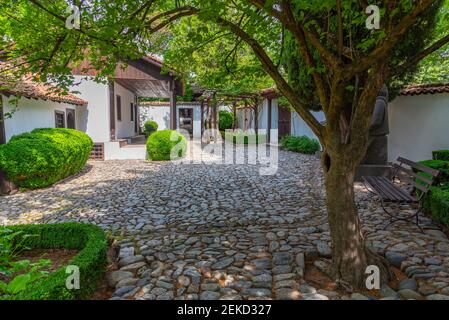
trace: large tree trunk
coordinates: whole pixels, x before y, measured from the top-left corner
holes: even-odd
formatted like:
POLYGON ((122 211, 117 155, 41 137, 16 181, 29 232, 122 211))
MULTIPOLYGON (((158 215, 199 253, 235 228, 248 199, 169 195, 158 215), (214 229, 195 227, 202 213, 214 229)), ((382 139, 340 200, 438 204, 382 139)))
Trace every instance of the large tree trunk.
POLYGON ((335 279, 343 285, 349 285, 354 288, 365 288, 366 271, 366 267, 371 264, 377 265, 380 270, 381 281, 386 282, 392 277, 384 259, 374 254, 366 247, 356 204, 354 196, 354 179, 356 168, 358 164, 357 156, 349 154, 346 152, 339 152, 337 156, 330 157, 326 152, 323 155, 323 164, 325 177, 326 201, 332 248, 332 264, 331 273, 335 279))

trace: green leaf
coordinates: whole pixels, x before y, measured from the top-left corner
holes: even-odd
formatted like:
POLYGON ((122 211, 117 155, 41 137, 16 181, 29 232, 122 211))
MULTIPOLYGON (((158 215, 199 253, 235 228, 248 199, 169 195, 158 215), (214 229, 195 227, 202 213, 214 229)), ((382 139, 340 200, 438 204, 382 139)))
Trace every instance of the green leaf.
POLYGON ((14 278, 11 282, 9 282, 7 289, 11 294, 16 294, 21 291, 24 290, 31 279, 31 275, 29 274, 22 274, 24 275, 19 275, 14 278))

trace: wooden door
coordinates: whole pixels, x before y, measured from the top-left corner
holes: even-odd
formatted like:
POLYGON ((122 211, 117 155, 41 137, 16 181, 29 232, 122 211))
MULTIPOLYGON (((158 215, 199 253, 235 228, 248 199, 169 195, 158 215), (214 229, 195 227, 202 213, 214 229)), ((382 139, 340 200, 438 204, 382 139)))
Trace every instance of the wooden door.
POLYGON ((75 114, 75 109, 66 109, 66 114, 67 118, 66 125, 67 123, 67 128, 74 129, 76 129, 75 114))
POLYGON ((288 108, 279 106, 278 109, 278 135, 279 139, 283 137, 283 136, 290 135, 291 133, 291 113, 289 109, 288 108))

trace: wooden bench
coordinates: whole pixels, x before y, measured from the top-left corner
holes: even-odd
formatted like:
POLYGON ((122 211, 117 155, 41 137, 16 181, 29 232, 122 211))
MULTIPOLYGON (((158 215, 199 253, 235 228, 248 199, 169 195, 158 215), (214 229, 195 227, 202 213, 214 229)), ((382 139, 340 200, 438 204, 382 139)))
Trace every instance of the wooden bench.
POLYGON ((391 217, 390 222, 386 225, 384 229, 396 221, 403 220, 409 221, 414 219, 417 226, 422 230, 419 224, 419 214, 422 210, 424 197, 428 192, 430 188, 434 183, 436 178, 439 174, 439 171, 401 157, 393 165, 393 176, 391 180, 385 177, 368 176, 362 177, 367 189, 372 191, 379 196, 383 210, 391 217), (395 213, 386 208, 385 203, 408 204, 418 204, 417 210, 411 214, 403 217, 399 213, 395 213), (400 187, 395 181, 400 172, 410 179, 410 181, 414 189, 410 192, 400 187), (419 192, 415 195, 417 189, 419 192), (404 165, 409 167, 408 169, 404 165))

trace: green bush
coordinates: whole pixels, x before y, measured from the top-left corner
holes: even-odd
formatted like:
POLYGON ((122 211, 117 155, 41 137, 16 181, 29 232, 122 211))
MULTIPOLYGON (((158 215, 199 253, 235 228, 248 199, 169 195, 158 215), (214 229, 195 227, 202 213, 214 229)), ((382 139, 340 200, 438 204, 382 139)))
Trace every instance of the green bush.
POLYGON ((436 150, 432 152, 433 160, 440 160, 449 161, 449 150, 436 150))
POLYGON ((281 139, 280 143, 282 149, 290 151, 302 153, 307 154, 313 154, 320 150, 320 145, 318 141, 310 138, 306 136, 286 136, 281 139))
POLYGON ((438 187, 431 187, 429 192, 426 196, 424 200, 424 210, 428 213, 432 215, 435 219, 449 227, 449 184, 446 184, 438 187))
POLYGON ((438 181, 441 182, 449 182, 449 161, 437 160, 426 160, 418 162, 426 166, 440 171, 440 173, 438 177, 438 181))
POLYGON ((147 137, 148 137, 153 133, 157 131, 158 127, 158 126, 157 122, 150 120, 149 120, 145 122, 144 127, 144 132, 147 137))
POLYGON ((240 130, 235 130, 232 132, 226 132, 224 133, 224 137, 226 141, 231 141, 235 144, 242 144, 242 141, 244 145, 252 144, 263 144, 267 142, 267 136, 264 134, 247 133, 240 130))
POLYGON ((84 133, 73 129, 55 128, 47 129, 36 129, 29 133, 26 133, 12 137, 8 143, 0 146, 0 170, 5 172, 8 180, 13 182, 16 186, 31 189, 45 187, 76 173, 80 172, 85 165, 91 153, 93 143, 90 137, 84 133))
POLYGON ((156 132, 149 137, 147 141, 147 150, 149 159, 156 161, 173 160, 185 156, 187 148, 187 141, 185 137, 177 131, 171 130, 163 130, 156 132))
POLYGON ((23 245, 33 249, 75 249, 80 250, 76 256, 69 262, 69 265, 78 266, 80 274, 80 289, 76 290, 70 290, 66 288, 66 279, 70 274, 66 272, 66 266, 62 267, 51 273, 47 277, 39 279, 35 282, 27 286, 25 290, 13 296, 0 296, 0 299, 29 300, 63 300, 86 299, 97 289, 98 282, 106 270, 108 245, 107 238, 103 230, 96 226, 88 224, 76 223, 62 223, 58 224, 24 225, 8 226, 7 228, 13 231, 23 231, 23 235, 37 235, 23 239, 23 245))
POLYGON ((220 131, 224 131, 228 129, 232 129, 233 128, 234 118, 233 113, 224 110, 220 110, 219 113, 219 129, 220 131))

